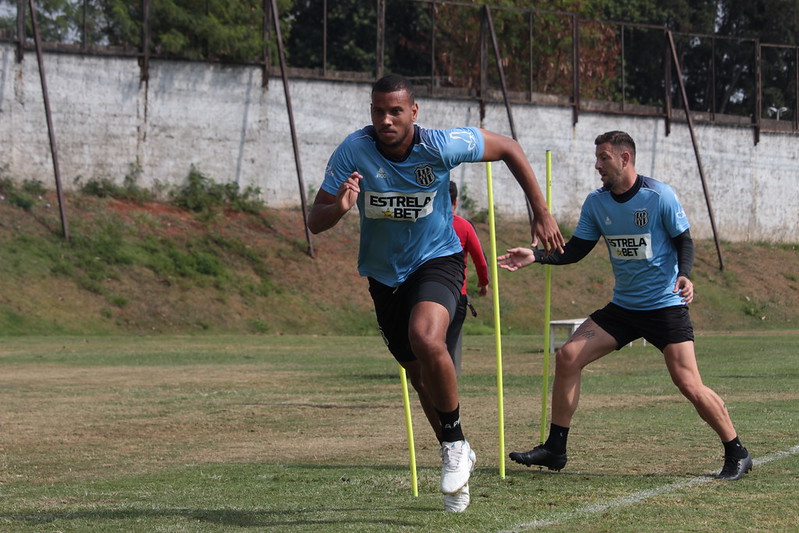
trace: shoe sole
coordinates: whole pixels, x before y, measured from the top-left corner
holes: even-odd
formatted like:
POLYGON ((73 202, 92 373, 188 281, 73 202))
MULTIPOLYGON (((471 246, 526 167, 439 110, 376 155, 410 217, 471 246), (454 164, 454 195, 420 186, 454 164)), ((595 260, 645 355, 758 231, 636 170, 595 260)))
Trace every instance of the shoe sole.
MULTIPOLYGON (((469 506, 471 502, 470 495, 465 505, 461 508, 460 505, 457 509, 455 508, 447 508, 447 500, 446 502, 448 496, 452 496, 455 494, 444 494, 445 509, 443 509, 447 512, 457 513, 461 513, 465 511, 469 506)), ((459 493, 465 489, 468 490, 468 483, 462 487, 455 495, 459 493)))

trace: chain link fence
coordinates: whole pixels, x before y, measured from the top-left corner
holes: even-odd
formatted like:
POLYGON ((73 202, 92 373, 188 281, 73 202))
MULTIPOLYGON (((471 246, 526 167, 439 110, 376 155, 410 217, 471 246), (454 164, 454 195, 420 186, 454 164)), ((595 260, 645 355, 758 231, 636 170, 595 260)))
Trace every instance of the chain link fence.
MULTIPOLYGON (((503 88, 511 101, 571 106, 576 112, 591 111, 671 118, 672 112, 683 107, 665 27, 581 19, 575 13, 478 5, 458 1, 409 0, 276 0, 286 62, 292 76, 362 81, 374 79, 386 72, 400 72, 418 84, 421 94, 497 101, 503 88), (502 78, 489 39, 492 28, 496 38, 502 78)), ((83 54, 108 54, 139 57, 144 79, 150 58, 263 65, 265 80, 279 63, 270 0, 200 0, 183 9, 170 0, 0 0, 0 40, 16 42, 18 61, 33 47, 29 9, 36 4, 46 51, 83 54)), ((677 60, 681 67, 689 108, 696 120, 750 126, 759 131, 799 132, 799 47, 714 35, 673 33, 677 60)))

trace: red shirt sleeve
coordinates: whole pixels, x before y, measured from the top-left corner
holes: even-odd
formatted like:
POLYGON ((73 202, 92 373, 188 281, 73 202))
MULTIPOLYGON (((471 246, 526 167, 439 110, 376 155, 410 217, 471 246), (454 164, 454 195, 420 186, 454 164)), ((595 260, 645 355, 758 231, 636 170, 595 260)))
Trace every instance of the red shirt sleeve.
MULTIPOLYGON (((472 224, 456 214, 453 218, 453 226, 460 239, 464 252, 464 259, 465 263, 464 268, 466 271, 467 255, 471 257, 473 262, 478 276, 478 286, 487 286, 489 283, 487 263, 482 247, 476 232, 472 224)), ((464 290, 466 286, 466 282, 464 282, 464 290)))

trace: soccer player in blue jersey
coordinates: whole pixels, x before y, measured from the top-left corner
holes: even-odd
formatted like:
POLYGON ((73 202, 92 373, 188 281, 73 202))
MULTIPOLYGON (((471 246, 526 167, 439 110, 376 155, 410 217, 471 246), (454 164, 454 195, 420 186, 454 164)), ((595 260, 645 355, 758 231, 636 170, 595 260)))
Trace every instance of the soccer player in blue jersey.
POLYGON ((444 495, 445 510, 457 512, 465 510, 470 501, 468 481, 476 459, 460 423, 457 375, 446 344, 447 332, 462 292, 464 259, 459 239, 454 230, 449 191, 450 170, 464 162, 504 160, 530 202, 534 213, 532 242, 541 242, 546 251, 561 250, 565 241, 548 210, 533 172, 520 145, 511 138, 473 127, 443 130, 425 129, 415 124, 419 112, 411 84, 404 77, 391 74, 380 79, 371 87, 371 124, 347 136, 331 156, 321 186, 308 216, 308 227, 314 234, 331 228, 357 204, 360 220, 359 274, 367 277, 380 331, 393 357, 405 368, 427 418, 441 444, 442 469, 440 488, 444 495))
POLYGON ((635 143, 626 132, 612 131, 598 136, 595 141, 596 168, 604 186, 589 194, 584 203, 575 233, 561 252, 546 256, 540 251, 527 248, 514 248, 498 258, 499 267, 513 271, 535 262, 556 265, 573 263, 585 257, 602 236, 607 246, 615 278, 612 301, 605 307, 592 313, 558 352, 552 398, 550 433, 546 442, 526 452, 511 452, 511 459, 526 466, 537 465, 560 471, 567 462, 566 445, 569 428, 579 400, 581 372, 586 365, 642 336, 662 351, 671 378, 682 394, 693 404, 699 415, 719 435, 724 447, 725 462, 717 478, 736 481, 752 468, 752 457, 741 443, 722 399, 701 381, 694 350, 694 335, 687 305, 693 300, 694 292, 690 276, 693 264, 694 251, 687 217, 672 188, 662 182, 638 174, 635 169, 635 143))

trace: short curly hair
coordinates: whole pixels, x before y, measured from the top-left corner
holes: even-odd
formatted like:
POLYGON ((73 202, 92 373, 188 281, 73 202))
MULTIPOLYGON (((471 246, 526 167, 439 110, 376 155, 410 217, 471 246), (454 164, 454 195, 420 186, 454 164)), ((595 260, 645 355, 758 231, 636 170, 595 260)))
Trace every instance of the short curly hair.
POLYGON ((411 103, 415 103, 415 96, 413 88, 410 81, 403 76, 396 74, 388 74, 377 81, 373 84, 371 94, 380 93, 390 93, 404 90, 408 94, 411 103))

